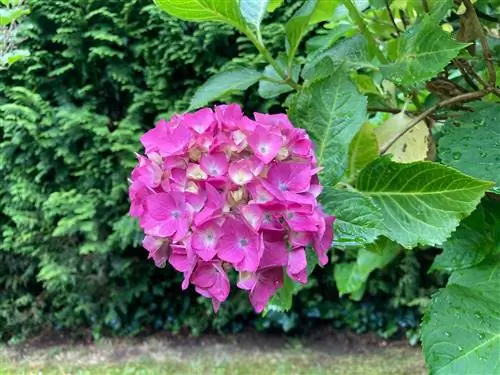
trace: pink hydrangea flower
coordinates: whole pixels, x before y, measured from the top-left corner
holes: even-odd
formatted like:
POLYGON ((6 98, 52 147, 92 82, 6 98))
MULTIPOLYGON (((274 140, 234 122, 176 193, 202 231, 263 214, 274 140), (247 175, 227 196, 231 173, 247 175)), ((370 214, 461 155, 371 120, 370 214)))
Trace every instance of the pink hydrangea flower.
POLYGON ((325 214, 317 202, 321 189, 317 174, 319 170, 311 141, 304 130, 295 128, 285 114, 272 115, 256 113, 253 121, 245 116, 237 104, 202 109, 192 113, 174 116, 169 122, 163 120, 141 137, 146 156, 138 155, 138 163, 132 172, 129 196, 131 201, 130 214, 138 218, 145 235, 143 245, 156 266, 162 267, 168 263, 184 275, 183 290, 192 285, 199 294, 211 299, 215 310, 227 299, 230 289, 228 273, 235 272, 239 274, 237 288, 248 291, 251 304, 257 312, 262 312, 274 293, 283 285, 284 276, 300 283, 307 283, 307 248, 312 248, 316 253, 321 267, 328 262, 327 254, 333 239, 333 217, 325 214))

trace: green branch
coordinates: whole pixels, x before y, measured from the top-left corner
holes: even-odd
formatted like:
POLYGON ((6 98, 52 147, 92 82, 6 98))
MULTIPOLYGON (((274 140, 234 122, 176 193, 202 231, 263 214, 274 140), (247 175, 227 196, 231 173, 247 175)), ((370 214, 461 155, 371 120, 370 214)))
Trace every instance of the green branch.
POLYGON ((362 16, 354 3, 350 0, 341 0, 342 4, 346 7, 349 12, 349 14, 353 21, 355 22, 363 36, 367 39, 369 46, 372 46, 379 61, 383 63, 388 63, 388 61, 381 51, 379 50, 378 45, 372 33, 368 29, 362 16))

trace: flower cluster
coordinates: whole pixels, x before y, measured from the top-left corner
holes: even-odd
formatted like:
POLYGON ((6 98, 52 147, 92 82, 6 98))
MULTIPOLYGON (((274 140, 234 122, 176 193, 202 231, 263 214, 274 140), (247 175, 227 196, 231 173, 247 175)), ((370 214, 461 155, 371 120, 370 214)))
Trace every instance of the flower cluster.
POLYGON ((239 273, 238 287, 248 291, 252 305, 257 312, 262 311, 271 297, 283 283, 284 271, 296 282, 307 283, 306 247, 312 246, 318 257, 320 266, 328 262, 327 252, 333 239, 333 217, 325 215, 318 204, 317 197, 321 191, 312 142, 304 130, 293 127, 285 114, 271 115, 255 113, 254 120, 244 116, 239 106, 233 104, 201 109, 196 112, 175 116, 168 122, 163 120, 141 137, 147 157, 138 155, 138 164, 132 172, 129 192, 131 203, 130 214, 138 218, 145 233, 143 244, 158 267, 168 263, 184 275, 183 290, 192 283, 198 293, 212 299, 215 311, 228 296, 230 288, 227 272, 232 269, 239 273))

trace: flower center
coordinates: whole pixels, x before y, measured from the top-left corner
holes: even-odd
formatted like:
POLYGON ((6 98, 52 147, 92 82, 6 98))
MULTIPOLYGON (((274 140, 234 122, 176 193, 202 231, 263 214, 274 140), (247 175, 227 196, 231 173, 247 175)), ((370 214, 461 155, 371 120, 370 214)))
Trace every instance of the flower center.
POLYGON ((279 182, 278 187, 280 191, 287 191, 288 189, 287 184, 283 182, 279 182))
POLYGON ((246 247, 248 244, 248 240, 245 238, 241 238, 239 241, 240 247, 246 247))

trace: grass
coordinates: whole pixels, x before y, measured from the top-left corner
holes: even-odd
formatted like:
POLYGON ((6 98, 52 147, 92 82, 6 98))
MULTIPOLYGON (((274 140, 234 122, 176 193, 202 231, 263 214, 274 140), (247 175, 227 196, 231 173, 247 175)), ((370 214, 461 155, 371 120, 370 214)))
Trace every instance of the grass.
POLYGON ((277 374, 283 375, 300 374, 314 375, 325 374, 359 374, 379 375, 427 374, 420 349, 406 347, 362 348, 360 353, 339 352, 338 347, 329 349, 328 342, 321 342, 319 346, 307 347, 301 341, 272 342, 268 344, 237 342, 203 342, 178 344, 165 339, 149 339, 144 341, 124 340, 106 341, 92 346, 74 345, 65 345, 39 349, 0 348, 0 374, 4 375, 17 374, 124 374, 213 375, 226 374, 230 375, 277 374))

